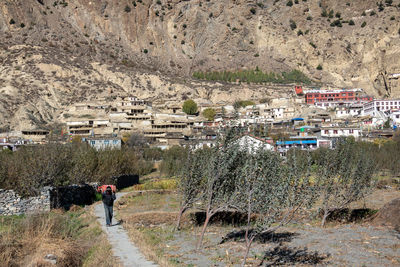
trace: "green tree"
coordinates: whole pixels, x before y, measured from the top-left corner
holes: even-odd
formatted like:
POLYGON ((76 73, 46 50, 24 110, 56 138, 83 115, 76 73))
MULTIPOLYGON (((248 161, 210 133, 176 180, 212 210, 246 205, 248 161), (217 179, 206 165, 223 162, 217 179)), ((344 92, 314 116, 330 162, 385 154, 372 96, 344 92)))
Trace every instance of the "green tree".
POLYGON ((242 266, 245 266, 247 257, 251 246, 255 238, 262 234, 270 234, 274 232, 279 228, 289 223, 300 208, 310 208, 318 195, 315 186, 311 186, 310 173, 311 156, 303 151, 290 150, 284 165, 278 153, 268 151, 261 148, 246 156, 245 162, 242 166, 238 179, 240 179, 240 187, 237 202, 240 210, 247 214, 247 224, 245 230, 245 235, 246 251, 243 259, 242 266), (255 220, 250 219, 257 215, 255 220))
POLYGON ((211 149, 206 159, 204 159, 202 163, 203 167, 202 176, 204 180, 204 189, 202 190, 200 198, 204 209, 206 213, 206 217, 202 229, 200 236, 197 243, 198 250, 202 245, 204 235, 211 218, 218 212, 226 210, 234 205, 237 189, 241 187, 238 185, 237 172, 243 161, 244 157, 239 145, 235 141, 237 137, 237 132, 233 129, 229 129, 224 139, 211 149))
POLYGON ((183 112, 184 112, 189 115, 195 115, 197 112, 198 108, 196 102, 191 99, 185 101, 182 108, 183 112))
POLYGON ((204 110, 202 114, 206 119, 207 117, 207 120, 212 121, 213 121, 216 115, 216 111, 212 108, 208 108, 204 110))
POLYGON ((187 149, 184 148, 179 146, 174 146, 163 152, 163 160, 160 166, 160 172, 165 176, 177 176, 181 174, 183 166, 184 166, 187 158, 187 153, 188 153, 187 149))
POLYGON ((389 117, 385 122, 383 126, 383 128, 387 129, 391 128, 391 121, 389 117))
POLYGON ((347 207, 351 203, 358 200, 363 197, 368 193, 371 186, 371 179, 375 169, 375 162, 372 158, 371 150, 362 146, 350 139, 340 140, 338 146, 334 150, 326 149, 322 149, 316 161, 317 165, 317 184, 321 193, 321 208, 323 215, 321 224, 323 227, 329 215, 335 210, 347 207))
POLYGON ((182 175, 179 176, 178 185, 178 189, 181 195, 180 209, 177 221, 177 231, 180 227, 181 220, 183 213, 193 206, 200 198, 201 194, 204 190, 204 177, 203 173, 204 169, 203 163, 208 161, 207 160, 211 151, 209 148, 206 148, 195 151, 189 151, 188 158, 184 165, 182 175))

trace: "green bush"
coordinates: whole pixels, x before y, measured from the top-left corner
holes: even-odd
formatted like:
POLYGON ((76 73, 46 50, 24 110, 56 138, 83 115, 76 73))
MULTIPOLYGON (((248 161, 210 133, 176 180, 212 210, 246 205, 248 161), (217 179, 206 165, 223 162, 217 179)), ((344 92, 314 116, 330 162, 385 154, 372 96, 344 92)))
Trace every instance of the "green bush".
POLYGON ((297 28, 296 22, 294 20, 290 19, 289 24, 290 22, 290 28, 293 30, 297 28))
POLYGON ((321 64, 320 64, 315 68, 318 70, 322 70, 323 68, 321 64))
POLYGON ((10 25, 12 25, 16 23, 14 19, 12 17, 9 22, 10 25))
POLYGON ((349 23, 349 25, 355 25, 355 22, 352 20, 350 20, 349 23))
POLYGON ((329 25, 332 27, 342 27, 342 24, 340 20, 336 20, 334 21, 329 25))
POLYGON ((286 6, 290 6, 289 7, 293 6, 293 2, 294 1, 290 0, 286 3, 286 6))
POLYGON ((256 14, 256 9, 255 8, 251 8, 250 11, 253 15, 256 14))
POLYGON ((362 29, 363 28, 365 27, 367 23, 364 21, 361 25, 362 29))
POLYGON ((131 9, 127 4, 124 9, 125 12, 127 13, 131 12, 131 9))

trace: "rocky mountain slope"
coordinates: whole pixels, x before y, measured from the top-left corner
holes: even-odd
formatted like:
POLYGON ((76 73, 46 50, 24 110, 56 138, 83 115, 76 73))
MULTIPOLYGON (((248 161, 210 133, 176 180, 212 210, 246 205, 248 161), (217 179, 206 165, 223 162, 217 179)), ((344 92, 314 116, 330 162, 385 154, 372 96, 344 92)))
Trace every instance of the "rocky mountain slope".
POLYGON ((154 100, 166 99, 179 101, 187 97, 208 99, 212 101, 258 98, 274 94, 278 96, 290 93, 273 87, 254 85, 233 85, 195 81, 190 76, 195 71, 216 71, 260 68, 265 71, 283 71, 299 69, 317 82, 334 87, 362 87, 370 94, 377 96, 400 97, 400 91, 400 48, 400 0, 384 1, 380 7, 372 0, 337 1, 333 0, 284 1, 260 0, 256 1, 230 0, 207 1, 203 0, 95 0, 2 0, 0 4, 0 122, 3 129, 17 129, 37 127, 56 121, 65 106, 75 102, 109 96, 113 93, 126 92, 154 100))

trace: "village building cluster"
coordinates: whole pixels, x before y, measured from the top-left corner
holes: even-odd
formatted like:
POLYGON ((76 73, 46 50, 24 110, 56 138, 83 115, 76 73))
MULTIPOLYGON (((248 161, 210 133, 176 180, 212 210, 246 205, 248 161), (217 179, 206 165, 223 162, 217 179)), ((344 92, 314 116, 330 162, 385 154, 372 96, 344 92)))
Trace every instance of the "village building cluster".
POLYGON ((294 147, 304 149, 316 149, 320 147, 334 147, 338 138, 353 136, 356 140, 370 141, 379 138, 391 138, 400 123, 400 99, 378 99, 365 95, 362 89, 325 90, 313 88, 306 90, 296 85, 290 97, 270 99, 245 106, 239 106, 226 102, 214 103, 198 101, 198 115, 188 115, 183 112, 182 103, 163 101, 149 101, 132 96, 120 96, 109 99, 99 99, 92 102, 76 103, 63 112, 61 122, 65 125, 60 135, 68 138, 55 138, 50 130, 33 129, 9 133, 0 133, 0 147, 15 150, 22 145, 37 144, 55 141, 68 142, 78 139, 98 149, 111 148, 121 148, 124 138, 134 133, 143 136, 153 146, 165 149, 175 145, 195 147, 213 146, 225 128, 234 126, 241 129, 247 142, 264 144, 270 149, 285 154, 287 150, 294 147), (202 112, 209 107, 215 111, 214 120, 209 120, 202 116, 202 112))

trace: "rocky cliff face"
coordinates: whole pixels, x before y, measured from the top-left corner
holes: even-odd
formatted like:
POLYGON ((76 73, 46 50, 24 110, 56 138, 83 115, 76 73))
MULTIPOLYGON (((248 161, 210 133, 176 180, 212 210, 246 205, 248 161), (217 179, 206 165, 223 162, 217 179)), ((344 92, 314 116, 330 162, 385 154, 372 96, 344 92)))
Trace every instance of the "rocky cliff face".
POLYGON ((299 69, 317 82, 334 87, 362 87, 370 94, 377 96, 400 97, 400 91, 400 50, 400 0, 384 1, 381 7, 371 0, 336 1, 332 0, 308 1, 269 1, 221 0, 215 1, 143 0, 139 1, 111 0, 9 0, 0 2, 0 86, 0 121, 4 127, 21 128, 44 124, 56 120, 62 108, 71 103, 101 96, 106 98, 112 92, 127 92, 151 99, 169 99, 182 100, 182 97, 205 98, 213 101, 257 97, 272 93, 274 89, 257 86, 235 86, 198 82, 190 78, 193 71, 230 70, 258 67, 266 71, 279 71, 299 69), (321 15, 326 9, 326 17, 321 15))

